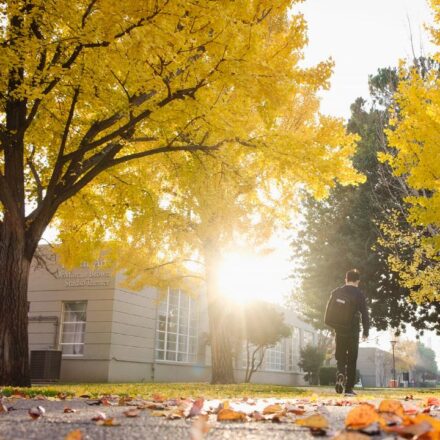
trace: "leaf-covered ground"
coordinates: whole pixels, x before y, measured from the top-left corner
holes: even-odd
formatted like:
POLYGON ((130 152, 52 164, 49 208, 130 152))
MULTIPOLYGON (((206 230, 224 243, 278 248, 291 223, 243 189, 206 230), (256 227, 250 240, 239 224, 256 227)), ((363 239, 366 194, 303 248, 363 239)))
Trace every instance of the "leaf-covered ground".
MULTIPOLYGON (((202 396, 209 398, 269 397, 287 398, 292 397, 333 397, 335 393, 332 387, 305 387, 307 388, 284 386, 256 384, 214 385, 204 383, 125 383, 121 384, 113 383, 93 383, 89 384, 70 384, 43 386, 34 386, 30 388, 14 388, 8 387, 0 388, 0 393, 6 397, 16 393, 31 397, 40 395, 53 397, 62 394, 73 396, 89 395, 95 397, 106 395, 139 396, 146 398, 159 394, 170 398, 186 396, 195 398, 202 396)), ((409 394, 422 398, 427 395, 440 395, 440 389, 400 389, 368 388, 358 391, 361 396, 366 399, 373 398, 403 398, 409 394)))
POLYGON ((149 436, 159 428, 179 429, 179 435, 194 440, 221 438, 232 426, 238 438, 246 438, 246 432, 251 431, 256 439, 255 430, 263 432, 261 439, 271 434, 291 437, 308 438, 315 436, 338 440, 367 440, 371 437, 381 438, 390 437, 395 439, 440 440, 440 390, 416 390, 412 389, 392 390, 377 389, 361 391, 357 397, 347 398, 337 395, 329 388, 295 388, 258 385, 213 386, 205 384, 96 384, 92 385, 72 385, 25 389, 21 388, 5 388, 0 391, 0 438, 11 439, 19 438, 40 439, 60 438, 68 440, 82 440, 88 438, 108 438, 106 428, 116 429, 114 433, 118 438, 143 438, 136 435, 149 436), (54 438, 51 433, 54 429, 58 433, 54 438))

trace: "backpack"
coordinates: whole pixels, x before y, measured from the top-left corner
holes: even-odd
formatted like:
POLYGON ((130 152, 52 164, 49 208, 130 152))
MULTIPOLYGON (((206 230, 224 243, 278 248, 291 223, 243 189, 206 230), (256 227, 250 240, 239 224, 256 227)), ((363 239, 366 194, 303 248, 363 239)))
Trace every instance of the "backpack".
POLYGON ((353 328, 354 319, 357 314, 357 307, 358 309, 357 299, 349 289, 345 289, 342 287, 333 291, 327 303, 324 320, 325 324, 339 332, 350 332, 353 328))

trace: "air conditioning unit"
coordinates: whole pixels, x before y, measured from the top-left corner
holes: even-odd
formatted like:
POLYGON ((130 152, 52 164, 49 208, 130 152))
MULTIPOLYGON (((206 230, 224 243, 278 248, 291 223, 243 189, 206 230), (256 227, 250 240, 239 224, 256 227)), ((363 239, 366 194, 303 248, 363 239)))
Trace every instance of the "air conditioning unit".
POLYGON ((31 353, 30 365, 31 375, 31 381, 34 383, 40 383, 55 382, 59 381, 60 377, 61 361, 62 351, 56 350, 32 350, 31 353))

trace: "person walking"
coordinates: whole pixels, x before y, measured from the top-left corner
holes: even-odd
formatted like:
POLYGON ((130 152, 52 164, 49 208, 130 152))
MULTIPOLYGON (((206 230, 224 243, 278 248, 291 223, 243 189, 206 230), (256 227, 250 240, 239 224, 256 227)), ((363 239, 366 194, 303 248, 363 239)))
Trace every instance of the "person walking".
POLYGON ((336 346, 335 355, 337 363, 337 373, 335 389, 338 395, 345 391, 345 396, 355 396, 356 394, 353 389, 356 381, 356 366, 358 354, 360 326, 360 314, 362 318, 363 339, 366 340, 369 334, 369 316, 365 297, 363 293, 359 288, 360 278, 359 272, 355 269, 347 271, 345 279, 345 285, 332 291, 327 306, 325 316, 325 323, 334 329, 336 334, 335 339, 336 346))

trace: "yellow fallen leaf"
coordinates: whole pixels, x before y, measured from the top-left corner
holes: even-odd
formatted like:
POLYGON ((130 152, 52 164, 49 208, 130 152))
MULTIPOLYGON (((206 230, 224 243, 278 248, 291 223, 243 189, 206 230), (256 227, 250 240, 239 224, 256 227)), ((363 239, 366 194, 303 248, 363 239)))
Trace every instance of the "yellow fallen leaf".
POLYGON ((382 400, 379 406, 378 410, 381 414, 381 412, 392 413, 397 415, 401 417, 403 417, 404 413, 404 408, 402 404, 402 403, 397 400, 391 399, 386 399, 382 400))
POLYGON ((245 421, 246 419, 246 415, 240 412, 235 411, 227 408, 223 408, 218 412, 217 416, 217 420, 220 421, 245 421))
POLYGON ((112 418, 107 418, 109 419, 102 420, 98 420, 96 423, 96 424, 101 426, 110 427, 119 426, 120 424, 120 422, 112 418))
POLYGON ((278 413, 282 411, 282 406, 279 404, 272 404, 274 405, 270 405, 264 408, 263 413, 265 415, 269 414, 273 414, 278 413))
POLYGON ((316 429, 325 429, 329 427, 328 422, 326 418, 322 415, 320 414, 315 414, 308 417, 296 420, 297 425, 311 428, 316 429))
POLYGON ((346 427, 354 429, 361 429, 366 427, 374 423, 379 421, 379 415, 373 406, 369 404, 362 404, 358 406, 351 409, 346 418, 345 423, 346 427))
POLYGON ((70 432, 64 437, 64 440, 83 440, 84 437, 82 432, 79 430, 75 430, 70 432))

